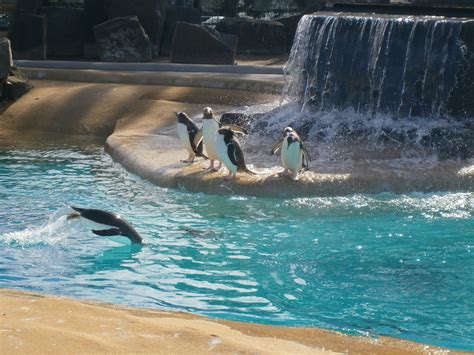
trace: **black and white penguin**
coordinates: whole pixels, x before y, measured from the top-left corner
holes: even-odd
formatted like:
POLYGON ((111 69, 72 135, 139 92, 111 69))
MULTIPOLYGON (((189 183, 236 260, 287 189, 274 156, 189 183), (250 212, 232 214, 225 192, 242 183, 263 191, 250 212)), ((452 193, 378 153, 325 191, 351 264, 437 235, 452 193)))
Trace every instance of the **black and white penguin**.
POLYGON ((188 159, 181 161, 186 162, 193 162, 196 156, 201 157, 208 159, 203 153, 203 140, 202 133, 197 126, 186 113, 182 112, 175 112, 177 119, 177 129, 178 135, 181 145, 188 153, 188 159))
POLYGON ((239 142, 235 136, 235 132, 230 128, 225 126, 219 129, 215 137, 215 147, 220 161, 228 168, 229 172, 227 179, 235 179, 237 171, 240 171, 255 175, 256 173, 248 169, 246 165, 243 152, 240 146, 239 142))
POLYGON ((209 170, 217 171, 221 168, 222 164, 220 160, 219 161, 219 156, 215 146, 216 136, 218 131, 220 127, 220 123, 214 115, 212 108, 206 106, 203 110, 203 127, 202 125, 203 140, 210 163, 209 170), (218 166, 216 169, 214 166, 214 161, 218 161, 218 166))
MULTIPOLYGON (((206 106, 203 110, 203 125, 202 129, 203 139, 207 154, 210 160, 210 165, 208 169, 214 171, 218 171, 221 167, 223 163, 219 160, 219 156, 215 146, 217 131, 224 126, 223 125, 214 114, 212 108, 206 106), (214 162, 218 160, 218 168, 214 167, 214 162)), ((248 132, 244 129, 236 125, 232 124, 225 124, 226 127, 232 130, 237 133, 242 134, 247 134, 248 132)))
POLYGON ((136 230, 126 221, 116 214, 98 209, 88 209, 71 206, 71 207, 75 212, 68 216, 68 220, 81 217, 87 220, 92 228, 107 228, 105 229, 93 229, 92 232, 97 235, 101 236, 112 237, 110 239, 122 244, 142 244, 143 240, 136 230))
POLYGON ((307 151, 299 135, 290 127, 286 127, 283 132, 283 140, 276 143, 272 148, 271 154, 275 154, 279 151, 281 151, 281 162, 285 170, 280 175, 290 176, 292 180, 298 180, 298 175, 301 170, 306 170, 309 168, 308 161, 311 160, 307 151))

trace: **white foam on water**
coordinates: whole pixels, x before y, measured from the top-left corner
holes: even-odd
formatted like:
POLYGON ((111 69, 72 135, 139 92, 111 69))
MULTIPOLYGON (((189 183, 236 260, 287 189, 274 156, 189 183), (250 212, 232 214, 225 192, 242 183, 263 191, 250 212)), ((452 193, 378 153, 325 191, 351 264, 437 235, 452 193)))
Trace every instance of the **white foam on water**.
POLYGON ((70 234, 70 223, 67 219, 67 215, 58 215, 57 213, 51 216, 47 222, 39 226, 27 228, 21 231, 6 233, 0 236, 0 241, 8 245, 12 245, 29 246, 39 244, 55 245, 65 240, 70 234))

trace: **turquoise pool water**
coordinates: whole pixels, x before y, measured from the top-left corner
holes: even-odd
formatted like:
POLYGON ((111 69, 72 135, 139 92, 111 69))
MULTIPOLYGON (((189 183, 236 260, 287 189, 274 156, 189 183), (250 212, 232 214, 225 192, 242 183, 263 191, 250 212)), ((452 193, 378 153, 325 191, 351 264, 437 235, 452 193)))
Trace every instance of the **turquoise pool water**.
POLYGON ((149 308, 194 312, 214 317, 270 324, 327 328, 354 334, 387 335, 465 350, 474 350, 474 194, 467 192, 400 195, 388 194, 322 198, 269 199, 234 196, 211 196, 159 188, 124 171, 96 146, 81 148, 68 145, 38 148, 0 148, 0 287, 26 290, 149 308), (124 247, 92 234, 84 223, 66 220, 70 204, 116 211, 133 224, 148 243, 142 247, 124 247))

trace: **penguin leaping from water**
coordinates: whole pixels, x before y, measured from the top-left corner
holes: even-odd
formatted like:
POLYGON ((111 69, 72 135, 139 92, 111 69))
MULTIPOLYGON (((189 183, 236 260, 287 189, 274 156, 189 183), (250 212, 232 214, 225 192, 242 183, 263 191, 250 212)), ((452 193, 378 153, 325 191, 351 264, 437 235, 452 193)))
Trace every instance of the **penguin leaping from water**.
POLYGON ((68 216, 68 220, 81 217, 86 219, 90 222, 97 228, 107 228, 105 229, 93 229, 92 232, 97 235, 101 236, 112 237, 111 239, 123 244, 142 244, 143 240, 136 230, 127 222, 118 215, 110 212, 96 209, 87 209, 71 206, 72 209, 76 211, 68 216))
POLYGON ((281 151, 281 162, 285 170, 279 174, 286 176, 290 176, 292 180, 298 180, 298 175, 301 170, 309 170, 309 166, 308 163, 311 159, 301 139, 295 130, 290 127, 286 127, 283 132, 283 140, 278 142, 272 147, 271 154, 275 154, 279 151, 281 151))
POLYGON ((215 147, 220 161, 228 168, 229 172, 227 179, 232 179, 236 178, 236 174, 239 170, 256 176, 256 173, 248 169, 246 165, 242 149, 241 148, 239 142, 235 136, 235 132, 230 128, 225 126, 217 131, 215 142, 215 147))
POLYGON ((184 162, 193 162, 196 156, 201 157, 208 159, 203 153, 203 138, 202 133, 194 122, 189 118, 187 114, 183 112, 175 112, 177 119, 177 129, 178 135, 181 145, 188 153, 188 158, 185 160, 181 160, 184 162))

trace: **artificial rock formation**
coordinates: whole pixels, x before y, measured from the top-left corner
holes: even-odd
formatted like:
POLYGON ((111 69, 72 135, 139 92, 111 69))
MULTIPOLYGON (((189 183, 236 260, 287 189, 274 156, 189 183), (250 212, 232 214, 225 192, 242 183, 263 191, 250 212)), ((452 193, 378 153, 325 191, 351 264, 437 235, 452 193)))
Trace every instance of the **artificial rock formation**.
POLYGON ((182 6, 174 6, 169 8, 167 12, 164 30, 162 39, 161 44, 161 48, 160 53, 166 56, 170 55, 171 47, 176 26, 177 22, 184 22, 192 24, 201 24, 201 14, 199 10, 194 8, 182 6))
POLYGON ((225 18, 216 25, 216 30, 223 33, 233 34, 238 36, 238 53, 245 54, 281 54, 286 52, 286 35, 284 26, 280 22, 247 18, 233 17, 235 18, 225 18))
POLYGON ((204 26, 190 24, 182 22, 178 22, 176 26, 170 58, 170 62, 179 63, 210 64, 234 64, 235 56, 235 52, 220 36, 218 32, 204 26))
POLYGON ((10 41, 6 38, 0 38, 0 99, 5 102, 16 100, 26 93, 31 87, 27 79, 17 68, 13 66, 12 55, 10 41))
POLYGON ((119 17, 137 16, 139 21, 149 38, 151 43, 153 54, 156 56, 159 52, 161 40, 165 23, 166 13, 168 6, 168 1, 164 0, 126 0, 108 0, 106 3, 106 9, 108 18, 111 19, 119 17))
POLYGON ((151 45, 148 37, 136 16, 125 17, 115 18, 98 25, 94 26, 95 35, 100 59, 104 61, 115 62, 146 62, 151 61, 152 57, 151 45))

